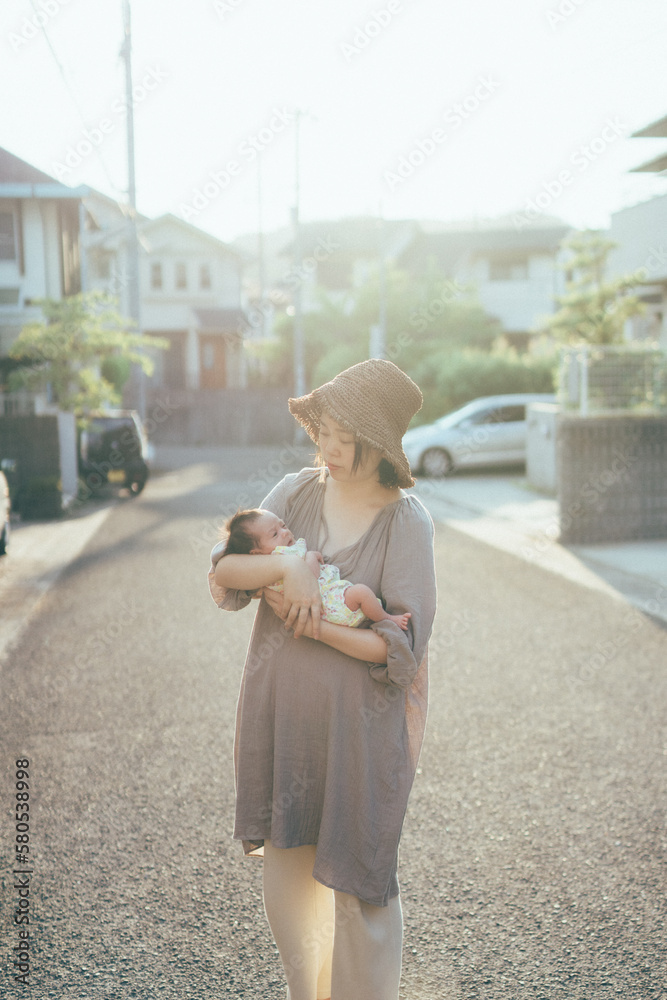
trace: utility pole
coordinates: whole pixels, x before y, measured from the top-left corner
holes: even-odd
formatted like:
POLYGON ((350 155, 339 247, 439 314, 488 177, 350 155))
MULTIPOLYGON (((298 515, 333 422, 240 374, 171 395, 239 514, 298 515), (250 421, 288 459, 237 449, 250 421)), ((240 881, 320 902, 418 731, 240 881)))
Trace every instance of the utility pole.
MULTIPOLYGON (((124 37, 121 55, 125 63, 126 104, 127 116, 126 120, 129 212, 127 223, 128 289, 128 309, 130 317, 135 323, 137 332, 141 332, 139 250, 137 227, 134 127, 132 71, 131 58, 132 53, 130 4, 129 0, 123 0, 123 15, 124 37)), ((135 366, 134 376, 136 407, 143 422, 146 415, 145 380, 143 369, 139 366, 135 366)))
POLYGON ((264 341, 268 334, 268 304, 266 300, 266 277, 263 220, 262 189, 261 154, 257 158, 257 186, 258 220, 257 248, 258 260, 259 307, 261 314, 261 337, 264 341))
MULTIPOLYGON (((296 398, 305 394, 305 375, 302 307, 302 279, 297 275, 298 279, 295 284, 293 303, 294 307, 294 391, 296 398)), ((300 217, 300 191, 299 138, 300 120, 303 114, 301 110, 297 108, 295 120, 295 205, 293 211, 294 241, 293 261, 296 268, 300 268, 302 261, 300 217)))
POLYGON ((381 205, 377 223, 378 280, 379 284, 378 323, 371 326, 370 331, 369 356, 373 358, 386 358, 387 307, 386 278, 386 267, 384 237, 384 224, 381 205))
MULTIPOLYGON (((302 307, 302 278, 299 272, 302 261, 300 214, 300 160, 299 139, 300 120, 303 115, 303 111, 297 108, 295 116, 295 203, 293 211, 294 240, 293 261, 296 273, 296 279, 293 300, 294 315, 293 320, 294 343, 293 348, 293 365, 294 397, 300 397, 306 393, 305 383, 304 342, 302 307)), ((297 423, 294 434, 294 445, 300 445, 306 440, 305 430, 297 423)))

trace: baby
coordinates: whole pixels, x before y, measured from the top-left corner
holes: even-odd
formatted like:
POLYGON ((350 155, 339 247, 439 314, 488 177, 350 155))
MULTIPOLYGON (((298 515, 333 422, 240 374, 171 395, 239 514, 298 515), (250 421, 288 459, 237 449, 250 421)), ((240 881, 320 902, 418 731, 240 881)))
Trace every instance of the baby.
MULTIPOLYGON (((303 559, 318 579, 322 604, 322 618, 328 622, 356 627, 369 618, 373 622, 390 620, 406 631, 411 614, 391 615, 384 610, 378 598, 368 586, 340 579, 338 568, 324 563, 321 553, 307 550, 305 538, 296 540, 283 521, 270 511, 259 509, 238 511, 225 525, 227 540, 224 555, 235 554, 292 554, 303 559)), ((282 581, 268 588, 283 593, 282 581)))

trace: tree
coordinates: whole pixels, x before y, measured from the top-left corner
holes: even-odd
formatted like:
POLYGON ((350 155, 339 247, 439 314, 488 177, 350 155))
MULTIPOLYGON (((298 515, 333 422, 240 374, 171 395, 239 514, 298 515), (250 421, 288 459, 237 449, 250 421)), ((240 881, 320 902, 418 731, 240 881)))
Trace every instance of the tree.
MULTIPOLYGON (((489 350, 502 331, 500 324, 485 313, 481 305, 469 296, 469 290, 433 272, 426 273, 418 280, 403 270, 388 270, 385 283, 386 303, 386 354, 410 374, 415 366, 428 367, 435 353, 471 347, 489 350)), ((319 385, 347 367, 368 357, 370 328, 378 322, 380 289, 377 271, 354 293, 353 304, 319 288, 319 311, 303 315, 306 379, 307 385, 319 385)), ((280 318, 276 328, 276 339, 269 344, 258 345, 257 354, 269 363, 270 385, 290 384, 292 379, 293 323, 290 316, 280 318)))
POLYGON ((628 294, 637 283, 636 275, 605 281, 608 254, 617 245, 603 238, 599 232, 587 230, 567 238, 561 247, 570 254, 559 266, 568 274, 564 295, 555 298, 559 309, 541 325, 540 330, 551 334, 559 341, 571 344, 583 343, 608 345, 622 342, 625 322, 629 317, 640 314, 644 307, 635 295, 628 294))
POLYGON ((78 417, 105 406, 118 405, 123 381, 127 378, 131 364, 138 364, 147 376, 153 372, 153 360, 145 353, 146 347, 155 350, 168 348, 168 340, 132 332, 132 321, 117 313, 115 300, 102 292, 90 292, 55 300, 45 299, 37 302, 45 316, 43 321, 25 325, 8 354, 21 365, 8 376, 9 389, 25 388, 36 393, 50 387, 51 398, 62 410, 74 412, 78 417))

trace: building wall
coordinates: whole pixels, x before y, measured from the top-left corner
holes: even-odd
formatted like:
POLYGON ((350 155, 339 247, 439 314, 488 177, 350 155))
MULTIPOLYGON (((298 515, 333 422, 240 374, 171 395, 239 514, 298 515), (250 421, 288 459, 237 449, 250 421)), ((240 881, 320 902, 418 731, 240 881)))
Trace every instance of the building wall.
POLYGON ((19 255, 14 261, 0 261, 0 288, 19 287, 19 306, 23 306, 25 299, 45 298, 60 298, 62 293, 61 237, 58 201, 53 200, 22 199, 20 213, 15 213, 16 222, 21 221, 22 228, 21 237, 23 252, 24 274, 21 273, 19 255))
POLYGON ((658 281, 667 279, 667 194, 627 208, 612 214, 609 238, 618 245, 609 255, 609 273, 614 276, 632 273, 643 267, 648 268, 647 281, 658 281))
POLYGON ((613 214, 610 231, 610 239, 617 244, 609 256, 608 271, 611 278, 639 273, 641 278, 635 291, 645 303, 645 315, 631 319, 626 326, 626 337, 630 340, 656 340, 663 348, 667 348, 667 242, 664 237, 667 232, 667 195, 651 199, 613 214))
POLYGON ((457 276, 462 281, 470 280, 476 284, 480 301, 487 312, 499 318, 504 328, 509 331, 532 331, 543 317, 553 313, 555 296, 561 286, 554 256, 538 254, 528 257, 525 263, 525 276, 498 280, 492 279, 491 258, 480 257, 468 271, 457 276))
POLYGON ((18 301, 15 305, 0 304, 0 356, 5 356, 25 325, 43 319, 39 307, 25 303, 45 298, 61 299, 63 295, 60 218, 58 200, 24 199, 14 217, 21 223, 21 235, 23 267, 21 274, 20 253, 15 260, 0 261, 0 289, 18 289, 18 301))

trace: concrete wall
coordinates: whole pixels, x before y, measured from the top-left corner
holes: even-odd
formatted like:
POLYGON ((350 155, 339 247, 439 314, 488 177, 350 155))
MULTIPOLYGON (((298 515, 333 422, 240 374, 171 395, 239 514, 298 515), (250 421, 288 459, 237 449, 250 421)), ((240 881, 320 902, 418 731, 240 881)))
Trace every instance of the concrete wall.
POLYGON ((563 417, 559 418, 557 439, 558 489, 561 541, 566 544, 667 538, 667 416, 643 416, 619 415, 604 417, 563 417))
POLYGON ((557 423, 559 408, 557 404, 533 403, 527 406, 526 465, 527 479, 531 486, 546 494, 555 495, 557 491, 557 468, 556 455, 557 423))
POLYGON ((63 503, 66 507, 76 496, 78 487, 77 430, 75 417, 73 413, 59 411, 57 415, 60 465, 60 475, 62 487, 63 503))
POLYGON ((289 411, 287 401, 291 392, 279 389, 227 389, 177 393, 163 390, 149 396, 145 423, 152 443, 159 444, 198 445, 203 444, 226 445, 282 444, 293 441, 296 425, 289 411))
MULTIPOLYGON (((10 486, 12 494, 12 507, 24 516, 42 516, 39 512, 35 513, 33 508, 28 510, 26 497, 35 482, 51 478, 59 480, 61 476, 58 419, 56 415, 25 416, 5 417, 0 420, 0 457, 14 460, 16 464, 10 486)), ((50 498, 47 504, 49 512, 48 516, 53 516, 54 506, 50 498)), ((56 509, 60 510, 62 500, 59 496, 56 509)))

